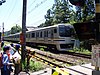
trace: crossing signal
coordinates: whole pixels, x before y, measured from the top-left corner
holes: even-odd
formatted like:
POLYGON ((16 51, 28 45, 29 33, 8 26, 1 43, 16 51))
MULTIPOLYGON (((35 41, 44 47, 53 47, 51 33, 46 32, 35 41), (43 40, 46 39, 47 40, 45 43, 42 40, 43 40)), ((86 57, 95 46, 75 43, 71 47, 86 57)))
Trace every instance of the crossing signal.
POLYGON ((84 6, 85 2, 85 0, 69 0, 71 4, 75 5, 76 6, 82 6, 80 7, 84 6))
POLYGON ((1 6, 3 2, 4 3, 7 1, 5 0, 1 0, 0 3, 1 6))
POLYGON ((2 2, 0 0, 0 5, 2 5, 2 2))
POLYGON ((95 3, 100 3, 100 0, 95 0, 95 3))

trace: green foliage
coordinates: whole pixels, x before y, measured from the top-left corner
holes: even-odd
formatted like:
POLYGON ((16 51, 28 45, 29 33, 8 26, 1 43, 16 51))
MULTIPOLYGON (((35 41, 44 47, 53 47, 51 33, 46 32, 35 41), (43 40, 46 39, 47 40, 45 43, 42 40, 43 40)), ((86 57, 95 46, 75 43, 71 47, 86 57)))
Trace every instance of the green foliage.
POLYGON ((84 7, 82 7, 76 6, 76 10, 74 9, 72 5, 71 6, 68 0, 54 0, 55 3, 53 4, 52 8, 47 10, 47 14, 45 15, 45 19, 46 19, 45 23, 40 24, 39 28, 40 27, 44 27, 49 26, 60 23, 71 23, 72 24, 78 22, 78 23, 83 22, 89 21, 89 20, 94 18, 95 13, 94 0, 86 0, 85 3, 84 7))
POLYGON ((34 60, 30 60, 30 70, 33 71, 38 71, 43 69, 43 67, 41 63, 33 61, 34 60))
POLYGON ((44 51, 44 48, 40 48, 41 51, 44 51))
POLYGON ((72 4, 71 6, 68 1, 64 0, 54 0, 55 2, 52 7, 52 8, 47 10, 47 14, 45 15, 45 19, 46 19, 45 23, 40 24, 39 28, 40 27, 44 27, 49 26, 60 23, 70 23, 70 21, 74 18, 72 17, 74 14, 74 12, 72 8, 72 4))
POLYGON ((91 52, 88 50, 81 47, 82 48, 74 48, 74 50, 72 50, 73 52, 80 53, 84 54, 91 55, 91 52))
POLYGON ((82 7, 76 6, 75 20, 75 21, 79 23, 80 22, 84 22, 89 20, 93 18, 94 18, 95 13, 94 0, 86 0, 85 3, 84 7, 80 8, 82 7))
POLYGON ((20 32, 22 30, 20 26, 18 25, 14 26, 11 28, 11 34, 14 34, 20 32))

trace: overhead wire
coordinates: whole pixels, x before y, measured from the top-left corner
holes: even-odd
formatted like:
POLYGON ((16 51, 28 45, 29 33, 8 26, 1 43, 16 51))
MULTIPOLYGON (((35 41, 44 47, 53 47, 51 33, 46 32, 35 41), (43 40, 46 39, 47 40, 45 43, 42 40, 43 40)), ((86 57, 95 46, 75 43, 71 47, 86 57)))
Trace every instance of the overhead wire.
MULTIPOLYGON (((40 2, 41 3, 36 4, 36 6, 27 13, 29 14, 37 8, 46 2, 48 0, 44 0, 40 2)), ((34 23, 31 23, 34 24, 37 22, 41 22, 40 21, 45 20, 43 19, 41 20, 39 20, 34 23)))
POLYGON ((32 24, 36 25, 35 24, 40 22, 46 19, 42 19, 40 20, 39 20, 35 22, 30 24, 30 25, 34 25, 32 24))
MULTIPOLYGON (((20 21, 21 20, 21 16, 19 16, 17 20, 12 24, 14 24, 20 21)), ((37 0, 34 0, 28 7, 28 8, 32 6, 36 1, 37 0)))
POLYGON ((13 11, 16 5, 16 1, 18 0, 16 0, 12 9, 9 15, 8 14, 7 23, 9 19, 11 14, 12 14, 13 11))
POLYGON ((32 6, 36 1, 37 0, 34 0, 28 7, 28 8, 32 6))
MULTIPOLYGON (((5 14, 4 17, 0 18, 3 20, 0 20, 1 21, 3 21, 7 15, 11 8, 12 7, 9 7, 6 12, 7 12, 6 16, 5 14)), ((6 9, 7 5, 7 3, 5 7, 5 8, 2 9, 6 9)), ((11 1, 11 4, 13 4, 13 1, 11 1)), ((3 13, 3 10, 2 11, 3 13)))
POLYGON ((36 4, 36 6, 29 11, 28 10, 28 14, 29 14, 35 10, 37 8, 47 1, 48 0, 44 0, 42 1, 38 4, 36 4))
MULTIPOLYGON (((32 12, 37 8, 46 2, 48 0, 44 0, 40 2, 41 3, 36 4, 36 6, 29 11, 28 12, 26 15, 28 15, 32 12)), ((36 3, 36 0, 35 0, 28 6, 30 6, 34 4, 35 1, 36 3)), ((37 21, 35 23, 43 20, 44 19, 37 21)), ((15 22, 19 22, 21 18, 20 19, 15 22)), ((32 22, 32 24, 33 24, 33 23, 32 22)))

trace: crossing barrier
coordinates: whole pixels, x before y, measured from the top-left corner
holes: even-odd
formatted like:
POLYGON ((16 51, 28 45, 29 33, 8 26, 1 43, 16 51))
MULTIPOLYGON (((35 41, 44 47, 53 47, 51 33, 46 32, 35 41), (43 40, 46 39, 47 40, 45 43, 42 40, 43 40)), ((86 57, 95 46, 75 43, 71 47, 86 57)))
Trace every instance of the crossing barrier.
POLYGON ((70 73, 66 71, 62 68, 56 67, 57 68, 53 68, 52 71, 52 75, 72 75, 70 73))

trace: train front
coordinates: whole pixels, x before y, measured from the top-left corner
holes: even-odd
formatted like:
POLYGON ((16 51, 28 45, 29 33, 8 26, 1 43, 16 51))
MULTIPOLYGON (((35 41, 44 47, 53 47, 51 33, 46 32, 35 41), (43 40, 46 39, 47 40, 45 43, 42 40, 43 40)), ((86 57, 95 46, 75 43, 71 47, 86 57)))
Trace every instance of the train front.
POLYGON ((59 44, 57 48, 60 50, 58 51, 65 51, 73 49, 74 45, 75 46, 74 42, 75 44, 75 31, 73 26, 69 24, 65 25, 59 25, 58 28, 59 33, 58 31, 59 35, 58 33, 59 36, 59 40, 60 38, 59 44))

